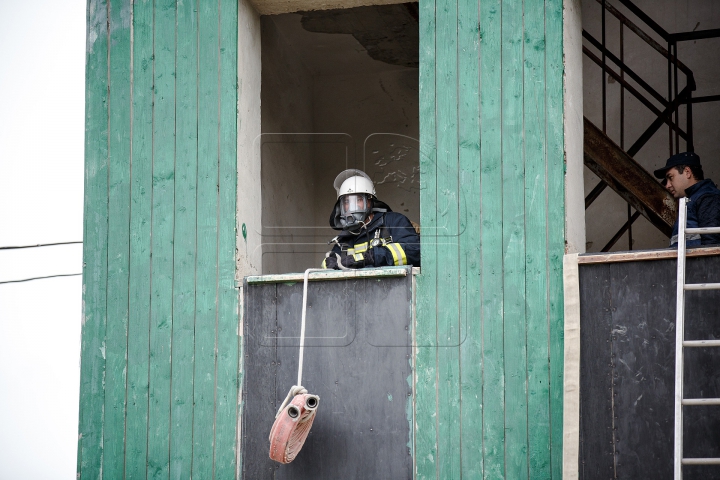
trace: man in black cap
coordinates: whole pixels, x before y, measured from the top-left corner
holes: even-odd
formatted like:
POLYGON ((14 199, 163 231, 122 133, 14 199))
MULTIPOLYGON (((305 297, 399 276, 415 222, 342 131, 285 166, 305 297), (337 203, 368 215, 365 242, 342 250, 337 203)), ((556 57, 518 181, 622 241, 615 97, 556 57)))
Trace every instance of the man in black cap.
MULTIPOLYGON (((720 191, 710 179, 705 180, 699 156, 692 152, 684 152, 671 156, 667 161, 665 167, 654 171, 656 177, 663 180, 662 185, 676 198, 688 197, 687 210, 687 228, 710 227, 720 227, 720 191)), ((690 247, 720 243, 720 235, 716 234, 708 235, 688 235, 686 246, 690 247)), ((676 219, 670 244, 673 246, 677 245, 678 229, 678 223, 676 219)))

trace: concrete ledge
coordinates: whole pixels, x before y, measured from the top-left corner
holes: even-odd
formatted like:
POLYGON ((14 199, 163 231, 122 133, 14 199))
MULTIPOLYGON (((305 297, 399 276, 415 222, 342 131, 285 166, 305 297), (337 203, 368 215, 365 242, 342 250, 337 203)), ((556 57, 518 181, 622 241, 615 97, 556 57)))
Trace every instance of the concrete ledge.
MULTIPOLYGON (((371 278, 394 277, 403 277, 409 274, 416 275, 420 273, 420 267, 385 267, 347 271, 332 270, 310 273, 309 281, 321 281, 344 280, 350 278, 371 278)), ((249 276, 245 277, 248 284, 289 283, 300 282, 304 282, 304 273, 290 273, 286 274, 267 275, 257 276, 249 276)))

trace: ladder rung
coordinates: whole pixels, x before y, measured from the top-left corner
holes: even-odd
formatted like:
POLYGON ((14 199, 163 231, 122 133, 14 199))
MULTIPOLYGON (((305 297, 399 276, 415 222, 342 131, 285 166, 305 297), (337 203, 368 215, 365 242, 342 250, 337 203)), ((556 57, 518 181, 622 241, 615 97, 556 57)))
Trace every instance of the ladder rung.
POLYGON ((715 234, 720 233, 720 227, 705 227, 703 228, 686 228, 685 230, 686 234, 715 234))
POLYGON ((685 284, 685 290, 720 290, 720 283, 698 283, 696 284, 685 284))
POLYGON ((687 341, 683 341, 683 347, 720 347, 720 340, 691 340, 687 341))
POLYGON ((720 465, 720 458, 683 458, 681 462, 685 465, 720 465))
POLYGON ((683 405, 693 406, 702 405, 720 405, 720 398, 697 398, 693 399, 683 399, 682 402, 683 405))

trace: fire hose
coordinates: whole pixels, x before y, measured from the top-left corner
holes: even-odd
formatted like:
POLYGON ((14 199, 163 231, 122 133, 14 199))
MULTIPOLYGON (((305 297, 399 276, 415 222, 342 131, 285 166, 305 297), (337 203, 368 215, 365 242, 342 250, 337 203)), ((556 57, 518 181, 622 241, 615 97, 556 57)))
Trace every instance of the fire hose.
POLYGON ((270 444, 270 450, 269 455, 271 459, 284 464, 292 462, 300 451, 309 433, 319 405, 319 396, 311 394, 302 386, 302 378, 307 302, 307 290, 310 271, 323 271, 323 269, 306 269, 304 276, 300 340, 297 384, 291 387, 285 399, 280 406, 277 413, 269 436, 270 444))

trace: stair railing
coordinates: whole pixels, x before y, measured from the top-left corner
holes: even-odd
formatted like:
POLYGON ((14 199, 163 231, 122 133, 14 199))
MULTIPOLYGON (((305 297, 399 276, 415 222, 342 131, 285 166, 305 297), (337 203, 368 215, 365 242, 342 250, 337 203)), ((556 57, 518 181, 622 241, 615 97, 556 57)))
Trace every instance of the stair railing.
MULTIPOLYGON (((600 55, 595 54, 591 49, 583 45, 583 53, 602 69, 602 131, 607 135, 607 74, 620 84, 620 147, 627 152, 629 156, 634 157, 650 139, 664 124, 668 126, 668 140, 669 156, 680 151, 680 138, 686 142, 686 151, 693 151, 692 112, 692 104, 699 100, 692 98, 692 93, 696 88, 693 72, 677 58, 677 41, 686 40, 680 37, 688 34, 669 34, 629 0, 618 0, 651 29, 669 43, 667 50, 606 0, 597 0, 602 7, 601 26, 601 40, 597 40, 590 33, 583 29, 583 37, 600 55), (668 67, 668 89, 666 97, 652 87, 624 62, 625 29, 632 32, 666 59, 668 67), (636 98, 657 117, 650 125, 626 151, 625 146, 625 94, 626 90, 636 98), (608 12, 619 20, 619 58, 606 47, 606 16, 608 12), (679 110, 682 105, 686 106, 685 129, 681 128, 679 110), (679 89, 679 72, 685 76, 684 88, 679 89), (627 80, 635 81, 635 86, 627 80)), ((632 250, 632 224, 640 216, 638 212, 633 213, 628 203, 628 220, 601 251, 607 252, 628 231, 629 249, 632 250)), ((585 198, 586 210, 608 185, 603 180, 585 198)), ((708 35, 716 32, 713 30, 696 32, 701 35, 708 35)), ((715 97, 701 97, 700 101, 714 101, 715 97)))

